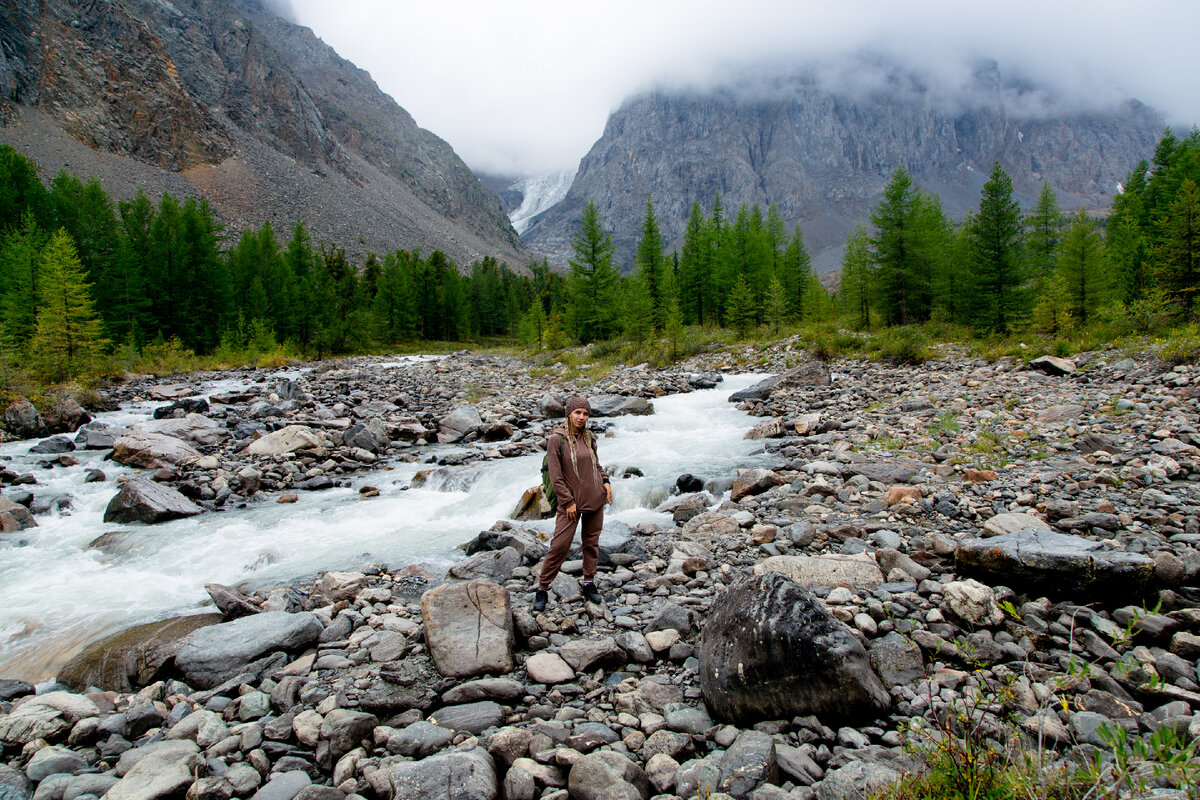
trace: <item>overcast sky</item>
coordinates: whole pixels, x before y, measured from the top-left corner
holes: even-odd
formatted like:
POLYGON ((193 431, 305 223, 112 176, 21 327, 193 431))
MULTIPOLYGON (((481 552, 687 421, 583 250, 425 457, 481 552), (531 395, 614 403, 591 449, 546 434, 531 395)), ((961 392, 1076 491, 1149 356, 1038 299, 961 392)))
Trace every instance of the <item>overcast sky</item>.
POLYGON ((1200 71, 1193 56, 1200 27, 1200 3, 1193 0, 1005 0, 976 11, 977 3, 945 0, 843 0, 836 4, 812 0, 599 0, 417 0, 275 0, 290 3, 294 18, 364 70, 423 126, 448 141, 471 168, 503 174, 539 174, 575 166, 601 134, 608 114, 631 94, 660 86, 706 86, 735 70, 760 64, 832 58, 866 50, 883 52, 951 87, 962 81, 969 58, 996 58, 1004 75, 1036 79, 1080 103, 1103 104, 1127 95, 1157 108, 1181 134, 1200 121, 1200 71))

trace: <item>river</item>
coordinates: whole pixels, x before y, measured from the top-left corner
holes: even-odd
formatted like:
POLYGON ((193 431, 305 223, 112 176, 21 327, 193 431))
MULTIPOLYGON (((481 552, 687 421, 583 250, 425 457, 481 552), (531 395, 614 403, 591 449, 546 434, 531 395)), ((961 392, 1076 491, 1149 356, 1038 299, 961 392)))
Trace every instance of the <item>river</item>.
MULTIPOLYGON (((462 556, 458 546, 510 514, 524 489, 539 483, 540 456, 490 460, 439 471, 437 479, 420 488, 408 488, 414 475, 430 463, 403 463, 355 476, 350 487, 301 494, 299 504, 266 503, 154 525, 104 524, 103 511, 115 493, 115 478, 137 471, 103 459, 108 451, 75 451, 79 466, 47 468, 49 456, 28 454, 32 441, 0 445, 0 466, 35 476, 39 484, 29 487, 39 499, 70 496, 71 508, 37 516, 38 528, 0 536, 0 677, 45 681, 87 642, 130 626, 176 615, 213 610, 203 587, 208 582, 256 587, 280 584, 321 571, 354 568, 368 562, 382 562, 394 568, 415 562, 440 571, 462 556), (95 467, 105 471, 106 482, 84 483, 85 472, 95 467), (377 497, 363 499, 357 490, 366 484, 380 489, 377 497), (104 533, 108 542, 102 550, 90 544, 104 533)), ((644 477, 614 478, 614 499, 601 542, 619 541, 631 526, 648 519, 669 528, 670 517, 647 508, 685 471, 707 479, 761 462, 762 443, 741 438, 756 421, 727 401, 728 394, 762 379, 761 375, 728 376, 717 388, 656 399, 653 416, 593 420, 610 426, 611 435, 599 440, 600 461, 616 476, 635 466, 644 477)), ((141 403, 97 417, 111 424, 131 424, 148 418, 158 403, 141 403)), ((237 389, 227 380, 202 386, 205 394, 237 389)), ((431 445, 421 455, 433 457, 455 448, 431 445)), ((529 525, 549 531, 550 520, 529 525)))

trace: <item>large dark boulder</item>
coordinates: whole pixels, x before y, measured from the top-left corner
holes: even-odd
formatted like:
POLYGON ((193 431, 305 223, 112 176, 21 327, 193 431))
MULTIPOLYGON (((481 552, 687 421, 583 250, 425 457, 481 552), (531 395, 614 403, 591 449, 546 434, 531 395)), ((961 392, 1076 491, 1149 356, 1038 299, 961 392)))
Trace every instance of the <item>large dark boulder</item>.
POLYGON ((171 487, 141 478, 133 478, 124 483, 120 491, 109 503, 105 511, 104 521, 124 523, 137 522, 154 523, 197 515, 203 511, 199 506, 171 487))
POLYGON ((955 553, 958 569, 962 574, 1001 579, 1006 585, 1056 594, 1067 593, 1101 596, 1109 595, 1130 596, 1145 588, 1154 575, 1155 561, 1142 554, 1112 550, 1100 542, 1078 536, 1045 530, 1027 529, 988 538, 968 538, 959 542, 955 553))
POLYGON ((27 398, 20 396, 4 411, 3 420, 4 426, 11 435, 18 439, 34 438, 45 435, 48 431, 47 423, 37 409, 27 398))
POLYGON ((831 382, 831 376, 827 366, 819 361, 810 361, 801 364, 783 373, 764 380, 745 389, 732 393, 727 400, 731 402, 743 402, 749 400, 765 400, 775 391, 779 390, 827 385, 831 382))
POLYGON ((776 572, 738 580, 714 603, 700 637, 700 684, 707 704, 716 717, 745 726, 761 720, 813 715, 852 719, 882 714, 890 705, 890 696, 871 667, 866 650, 848 627, 830 615, 819 599, 790 579, 776 572))
POLYGON ((358 447, 377 454, 385 451, 390 442, 386 429, 381 421, 374 419, 364 423, 357 422, 350 426, 343 434, 343 443, 349 447, 358 447))
POLYGON ((220 614, 202 614, 169 618, 133 627, 91 643, 65 665, 59 673, 58 680, 76 691, 81 692, 92 686, 108 691, 127 693, 136 691, 154 680, 165 663, 177 653, 184 637, 201 628, 218 623, 222 618, 220 614))

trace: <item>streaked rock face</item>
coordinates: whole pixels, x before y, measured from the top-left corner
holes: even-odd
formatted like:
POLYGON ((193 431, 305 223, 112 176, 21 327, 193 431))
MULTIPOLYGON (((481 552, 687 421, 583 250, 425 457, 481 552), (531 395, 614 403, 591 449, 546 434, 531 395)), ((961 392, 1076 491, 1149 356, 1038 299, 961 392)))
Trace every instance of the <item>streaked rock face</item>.
POLYGON ((824 264, 819 252, 840 246, 854 222, 867 218, 892 172, 902 164, 912 173, 914 182, 941 196, 947 212, 956 217, 977 204, 984 177, 997 159, 1011 176, 1017 193, 1035 200, 1043 181, 1048 181, 1064 206, 1107 207, 1120 182, 1138 161, 1151 153, 1164 125, 1159 115, 1134 100, 1108 113, 1082 113, 1064 108, 1034 117, 1011 104, 1014 89, 1003 81, 995 63, 980 67, 967 91, 968 101, 951 103, 893 64, 867 65, 885 79, 877 90, 828 89, 809 74, 780 77, 767 86, 724 88, 703 92, 656 92, 631 99, 610 116, 604 133, 584 158, 566 198, 534 220, 522 235, 527 244, 564 265, 585 204, 593 198, 618 247, 617 262, 631 268, 648 194, 653 196, 658 223, 668 244, 680 241, 694 201, 706 211, 719 191, 727 217, 732 219, 741 204, 777 205, 788 228, 800 222, 818 267, 824 264))

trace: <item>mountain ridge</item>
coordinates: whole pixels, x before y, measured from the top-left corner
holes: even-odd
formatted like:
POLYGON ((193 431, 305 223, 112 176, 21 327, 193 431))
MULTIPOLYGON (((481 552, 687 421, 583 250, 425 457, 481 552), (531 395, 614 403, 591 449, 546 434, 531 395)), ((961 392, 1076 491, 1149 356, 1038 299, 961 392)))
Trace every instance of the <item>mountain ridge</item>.
POLYGON ((442 250, 462 265, 491 254, 518 267, 530 260, 494 193, 483 186, 447 143, 422 128, 363 71, 341 57, 310 30, 286 21, 255 0, 138 0, 74 2, 70 0, 45 0, 20 7, 0 20, 2 116, 0 139, 20 148, 50 175, 64 168, 85 178, 95 174, 114 198, 129 198, 141 184, 152 194, 170 191, 204 195, 227 228, 235 231, 270 221, 279 230, 302 218, 316 239, 335 241, 353 255, 396 249, 442 250), (116 156, 141 183, 124 178, 116 156), (72 146, 68 138, 84 143, 88 152, 72 146))
POLYGON ((588 198, 594 199, 617 245, 617 257, 624 267, 631 265, 648 194, 652 197, 665 240, 672 245, 679 241, 694 200, 707 212, 717 192, 731 215, 741 203, 778 206, 788 226, 800 223, 820 271, 834 268, 847 232, 858 222, 865 222, 896 166, 906 166, 918 184, 942 196, 947 212, 956 217, 975 205, 985 175, 997 159, 1009 171, 1020 199, 1035 200, 1043 179, 1051 183, 1064 207, 1104 208, 1129 170, 1151 153, 1164 125, 1159 114, 1134 100, 1109 113, 1071 109, 1054 117, 1052 101, 1027 86, 1004 81, 994 61, 979 65, 968 89, 976 104, 969 108, 953 97, 937 97, 933 88, 897 69, 854 90, 830 91, 814 75, 796 74, 748 90, 726 87, 710 91, 651 91, 629 99, 610 116, 602 135, 581 162, 576 178, 562 201, 533 219, 521 238, 560 266, 570 255, 569 243, 588 198))

